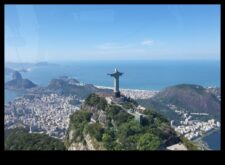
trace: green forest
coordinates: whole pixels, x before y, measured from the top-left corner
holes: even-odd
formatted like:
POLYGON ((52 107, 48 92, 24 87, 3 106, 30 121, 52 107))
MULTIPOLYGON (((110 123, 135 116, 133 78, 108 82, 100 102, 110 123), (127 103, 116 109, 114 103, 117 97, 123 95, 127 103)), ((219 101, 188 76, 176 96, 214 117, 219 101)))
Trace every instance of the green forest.
MULTIPOLYGON (((69 131, 72 130, 74 131, 73 136, 73 140, 69 141, 67 136, 66 145, 69 146, 73 142, 81 142, 85 143, 83 135, 88 134, 93 138, 96 139, 98 143, 102 144, 106 150, 158 150, 165 149, 165 146, 170 143, 174 143, 178 141, 177 135, 171 128, 167 120, 157 113, 149 109, 145 111, 146 118, 140 123, 134 119, 134 117, 126 112, 120 106, 107 104, 104 98, 100 97, 95 94, 91 94, 85 101, 85 105, 92 106, 96 107, 106 112, 107 120, 107 124, 103 125, 97 121, 96 123, 90 123, 91 117, 95 112, 93 112, 84 108, 79 111, 75 112, 70 118, 70 122, 69 131)), ((125 107, 130 107, 129 102, 125 103, 125 107)))
POLYGON ((5 143, 4 141, 5 150, 65 150, 65 147, 62 141, 58 139, 53 138, 45 134, 32 133, 28 133, 28 130, 27 130, 23 128, 16 128, 14 129, 10 129, 5 131, 5 143))

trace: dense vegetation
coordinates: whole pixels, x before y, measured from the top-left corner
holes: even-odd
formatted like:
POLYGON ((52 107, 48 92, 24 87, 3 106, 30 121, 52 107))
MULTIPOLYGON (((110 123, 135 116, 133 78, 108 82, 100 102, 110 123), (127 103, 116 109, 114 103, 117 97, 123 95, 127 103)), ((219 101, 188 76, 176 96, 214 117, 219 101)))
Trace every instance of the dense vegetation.
MULTIPOLYGON (((144 112, 148 116, 140 123, 134 119, 134 117, 123 110, 120 106, 107 104, 106 99, 102 98, 95 94, 91 94, 85 101, 85 105, 96 107, 100 110, 102 110, 106 113, 107 119, 106 124, 102 124, 97 121, 96 123, 90 123, 91 117, 95 112, 84 108, 78 111, 71 115, 70 122, 70 126, 69 131, 73 130, 73 139, 74 140, 70 141, 68 135, 66 141, 67 147, 73 142, 81 142, 85 143, 83 135, 88 134, 93 138, 96 139, 98 143, 103 145, 105 149, 110 150, 152 150, 165 149, 165 145, 176 143, 178 139, 177 138, 175 132, 171 129, 167 120, 160 115, 154 112, 149 109, 144 112)), ((130 106, 128 103, 124 105, 129 107, 130 106)))
MULTIPOLYGON (((70 121, 69 130, 74 130, 73 137, 73 141, 76 142, 84 142, 83 132, 84 128, 87 124, 89 121, 90 123, 90 119, 92 115, 93 114, 89 112, 84 110, 85 111, 77 111, 73 114, 70 117, 70 121)), ((66 136, 65 146, 67 147, 71 144, 68 139, 69 138, 68 133, 70 132, 67 132, 67 138, 66 136)))
POLYGON ((139 104, 147 108, 154 110, 156 112, 157 112, 165 117, 169 120, 174 120, 177 124, 181 120, 181 116, 176 113, 168 108, 169 107, 165 105, 167 104, 164 104, 153 99, 144 99, 140 100, 141 99, 137 100, 139 104))
POLYGON ((66 150, 62 141, 51 137, 45 134, 39 134, 35 133, 29 134, 27 129, 21 128, 14 128, 16 129, 5 130, 5 140, 4 144, 5 146, 5 150, 66 150))
POLYGON ((93 93, 94 94, 91 94, 86 98, 85 103, 87 105, 96 107, 98 109, 105 110, 107 106, 107 102, 104 98, 100 97, 97 95, 93 93))
POLYGON ((182 142, 187 148, 189 150, 199 150, 198 146, 186 138, 182 136, 180 138, 182 142))

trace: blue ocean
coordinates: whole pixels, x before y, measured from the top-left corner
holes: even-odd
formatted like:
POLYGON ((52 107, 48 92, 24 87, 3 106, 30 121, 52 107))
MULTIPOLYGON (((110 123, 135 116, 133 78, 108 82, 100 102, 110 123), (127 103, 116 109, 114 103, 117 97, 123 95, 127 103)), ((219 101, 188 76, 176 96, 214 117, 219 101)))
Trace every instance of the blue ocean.
MULTIPOLYGON (((124 73, 120 80, 120 84, 121 88, 141 89, 152 90, 161 90, 166 87, 173 85, 184 83, 197 84, 204 86, 220 86, 220 61, 80 61, 78 62, 72 62, 56 63, 59 65, 51 65, 34 67, 28 72, 22 72, 22 76, 29 79, 38 84, 42 86, 47 86, 51 79, 56 78, 60 76, 68 76, 73 77, 84 83, 89 83, 101 86, 112 86, 113 79, 106 74, 108 73, 112 73, 115 68, 124 73)), ((7 81, 11 79, 10 74, 4 78, 7 81)))
MULTIPOLYGON (((29 79, 40 86, 44 86, 48 85, 51 79, 56 78, 60 76, 67 76, 72 77, 84 83, 88 83, 101 86, 113 86, 113 79, 106 73, 113 73, 115 68, 124 73, 120 79, 120 87, 123 88, 137 89, 152 90, 161 90, 169 86, 185 83, 188 84, 197 84, 201 85, 205 87, 212 86, 216 86, 220 87, 220 74, 220 61, 199 60, 193 61, 188 60, 184 61, 158 60, 160 61, 87 61, 65 62, 53 62, 58 65, 53 65, 39 66, 31 67, 29 72, 21 72, 22 76, 29 79)), ((218 133, 216 133, 208 136, 204 139, 212 149, 220 149, 220 145, 216 144, 215 141, 220 142, 218 133)), ((13 99, 18 96, 22 95, 24 93, 5 90, 5 103, 13 99)), ((5 82, 11 79, 11 75, 5 75, 5 82)))
POLYGON ((211 134, 203 138, 202 140, 207 143, 210 148, 210 149, 215 150, 220 150, 221 148, 221 130, 217 130, 219 131, 214 132, 211 134))
MULTIPOLYGON (((53 65, 35 66, 30 68, 30 71, 26 72, 21 72, 22 76, 29 79, 35 83, 41 86, 47 86, 52 79, 61 76, 67 76, 72 77, 84 83, 88 83, 100 86, 113 86, 113 79, 106 73, 113 73, 115 68, 124 73, 120 79, 120 87, 123 88, 137 89, 152 90, 161 90, 169 86, 183 83, 194 84, 198 84, 206 87, 209 86, 216 86, 220 87, 220 61, 168 61, 170 60, 165 61, 160 61, 87 61, 65 62, 54 62, 58 65, 53 65)), ((5 103, 23 93, 17 92, 13 91, 5 90, 5 103)), ((5 75, 5 82, 12 80, 11 75, 5 75)))

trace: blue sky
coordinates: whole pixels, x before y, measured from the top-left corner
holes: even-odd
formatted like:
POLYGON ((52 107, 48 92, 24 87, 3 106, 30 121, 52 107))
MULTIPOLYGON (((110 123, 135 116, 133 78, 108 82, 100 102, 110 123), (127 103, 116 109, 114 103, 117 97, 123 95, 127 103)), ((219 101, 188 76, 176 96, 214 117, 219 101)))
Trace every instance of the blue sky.
POLYGON ((5 5, 5 61, 24 62, 53 61, 97 60, 150 60, 173 59, 179 59, 184 60, 195 59, 220 60, 220 5, 5 5))

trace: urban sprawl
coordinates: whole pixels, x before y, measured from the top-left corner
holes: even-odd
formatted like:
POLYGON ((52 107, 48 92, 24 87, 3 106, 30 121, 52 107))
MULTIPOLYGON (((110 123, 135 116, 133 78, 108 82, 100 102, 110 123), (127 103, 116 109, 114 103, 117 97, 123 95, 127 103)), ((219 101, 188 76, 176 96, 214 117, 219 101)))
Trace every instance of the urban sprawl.
MULTIPOLYGON (((30 132, 35 132, 40 133, 44 132, 53 137, 61 139, 64 139, 67 130, 69 125, 69 118, 71 114, 80 109, 80 104, 85 101, 75 96, 65 96, 59 95, 55 93, 50 93, 48 94, 32 94, 28 97, 20 97, 9 103, 5 105, 5 128, 7 129, 12 128, 19 124, 29 127, 30 132)), ((175 130, 177 132, 183 135, 190 140, 195 138, 200 137, 207 132, 220 127, 220 122, 213 119, 207 120, 209 121, 191 120, 193 115, 209 115, 206 113, 192 113, 188 114, 183 110, 175 106, 176 105, 169 104, 167 107, 183 117, 179 124, 175 126, 173 120, 171 121, 171 125, 175 130)), ((121 91, 125 96, 130 97, 136 99, 143 99, 148 98, 153 96, 158 92, 154 91, 142 90, 122 89, 121 91)))

